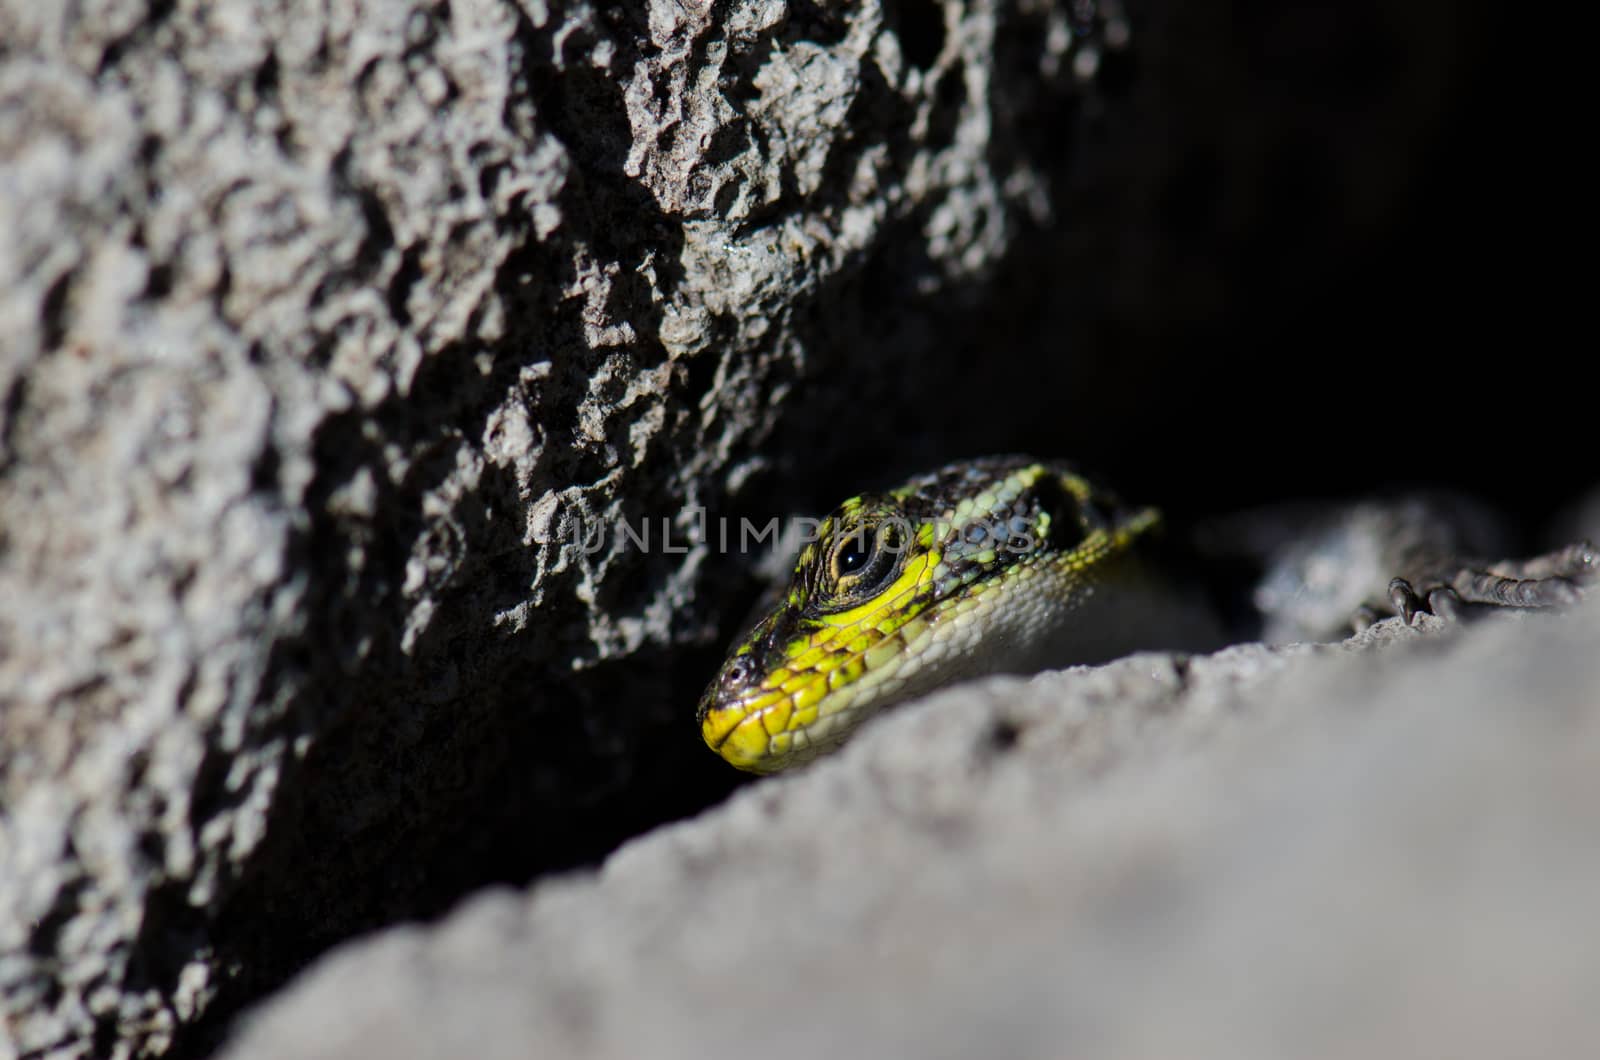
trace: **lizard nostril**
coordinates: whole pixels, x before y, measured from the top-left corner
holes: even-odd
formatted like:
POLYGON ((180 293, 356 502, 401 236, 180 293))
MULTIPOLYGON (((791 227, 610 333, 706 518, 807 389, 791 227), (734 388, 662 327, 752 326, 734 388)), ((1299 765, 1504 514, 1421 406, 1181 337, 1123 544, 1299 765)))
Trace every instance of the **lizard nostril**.
POLYGON ((753 677, 755 670, 754 660, 748 655, 737 655, 730 661, 724 673, 723 682, 726 686, 736 686, 746 683, 753 677))

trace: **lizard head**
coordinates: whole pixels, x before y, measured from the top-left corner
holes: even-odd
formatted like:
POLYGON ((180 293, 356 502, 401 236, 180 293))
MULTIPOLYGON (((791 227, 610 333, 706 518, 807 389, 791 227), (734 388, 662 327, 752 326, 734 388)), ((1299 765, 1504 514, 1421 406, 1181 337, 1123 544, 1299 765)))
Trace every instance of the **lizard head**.
POLYGON ((699 702, 697 715, 705 742, 736 767, 765 773, 792 767, 836 746, 877 709, 965 677, 1004 671, 1053 634, 1077 600, 1089 594, 1106 560, 1120 553, 1157 519, 1152 510, 1124 514, 1111 498, 1061 466, 1013 457, 964 462, 912 480, 894 491, 850 498, 822 520, 800 551, 781 602, 743 634, 699 702))

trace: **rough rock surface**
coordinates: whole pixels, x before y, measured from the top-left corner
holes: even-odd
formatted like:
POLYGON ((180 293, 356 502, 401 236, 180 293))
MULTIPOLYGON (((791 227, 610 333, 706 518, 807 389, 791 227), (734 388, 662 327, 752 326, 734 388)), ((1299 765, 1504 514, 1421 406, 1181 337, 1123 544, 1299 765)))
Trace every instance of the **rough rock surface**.
POLYGON ((1412 160, 1369 148, 1423 137, 1457 62, 1455 4, 1349 5, 1356 47, 1405 57, 1366 85, 1382 104, 1257 90, 1262 72, 1229 58, 1237 40, 1328 40, 1317 20, 1243 10, 1233 19, 1177 5, 1146 21, 1149 70, 1219 69, 1143 90, 1147 143, 1193 146, 1202 178, 1230 188, 1216 215, 1184 207, 1167 170, 1126 155, 1094 199, 1076 200, 1078 162, 1104 146, 1076 135, 1085 60, 1060 4, 1024 2, 559 5, 527 0, 222 0, 212 3, 0 0, 0 1053, 127 1056, 201 1050, 226 1014, 350 933, 438 911, 476 886, 591 860, 643 827, 701 806, 732 784, 684 719, 741 602, 745 562, 660 548, 663 517, 683 541, 698 507, 761 518, 837 500, 839 468, 896 473, 966 450, 1042 446, 1057 454, 1126 420, 1136 388, 1060 386, 1080 370, 1070 322, 1088 301, 1142 324, 1155 304, 1200 319, 1226 300, 1238 243, 1255 266, 1302 276, 1405 204, 1412 160), (626 518, 656 534, 648 551, 610 534, 588 552, 573 539, 626 518), (1313 174, 1317 211, 1278 193, 1313 174), (1281 158, 1282 128, 1315 127, 1281 158))
POLYGON ((628 830, 601 811, 625 789, 646 819, 707 797, 674 781, 696 751, 673 662, 714 639, 727 586, 706 595, 703 546, 681 555, 660 548, 663 518, 681 543, 699 506, 738 504, 784 411, 919 391, 902 379, 914 342, 881 325, 877 356, 849 390, 805 385, 834 373, 863 339, 839 313, 842 281, 882 257, 891 295, 969 298, 1047 203, 1041 166, 1008 131, 1021 112, 1058 105, 1074 87, 1065 14, 1049 7, 1000 11, 987 2, 906 9, 746 3, 555 8, 493 0, 172 4, 0 2, 0 506, 0 1019, 9 1048, 71 1055, 161 1053, 227 989, 243 997, 348 932, 439 906, 471 884, 592 857, 628 830), (647 552, 613 532, 588 552, 576 537, 649 517, 657 544, 647 552), (996 71, 999 39, 1024 49, 1025 66, 996 71))
POLYGON ((1600 1040, 1600 954, 1592 944, 1600 866, 1600 670, 1593 653, 1600 609, 1566 621, 1499 622, 1420 641, 1392 619, 1343 647, 1241 647, 1181 663, 1166 655, 954 689, 870 724, 838 757, 739 793, 725 806, 626 845, 597 872, 476 898, 434 928, 394 930, 336 952, 248 1022, 228 1060, 439 1056, 672 1058, 865 1056, 1164 1057, 1580 1056, 1600 1040))

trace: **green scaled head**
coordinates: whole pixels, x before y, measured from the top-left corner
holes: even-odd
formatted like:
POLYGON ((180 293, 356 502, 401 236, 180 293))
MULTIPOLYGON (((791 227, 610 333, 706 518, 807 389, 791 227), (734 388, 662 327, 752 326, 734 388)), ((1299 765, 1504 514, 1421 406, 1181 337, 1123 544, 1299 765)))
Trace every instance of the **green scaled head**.
POLYGON ((1152 509, 1129 512, 1064 466, 1023 457, 1000 457, 954 464, 886 493, 852 497, 829 515, 801 550, 781 604, 743 635, 699 703, 698 717, 706 743, 737 767, 762 773, 788 768, 836 746, 876 709, 959 679, 1006 670, 1040 653, 1115 559, 1158 520, 1152 509))

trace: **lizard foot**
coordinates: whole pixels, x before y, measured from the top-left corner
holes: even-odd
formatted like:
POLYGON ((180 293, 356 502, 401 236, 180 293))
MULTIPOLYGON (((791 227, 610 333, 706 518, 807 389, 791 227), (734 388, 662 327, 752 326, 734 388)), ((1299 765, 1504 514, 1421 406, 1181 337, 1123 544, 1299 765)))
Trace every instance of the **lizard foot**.
MULTIPOLYGON (((1470 606, 1544 609, 1568 606, 1580 600, 1600 569, 1600 550, 1586 540, 1525 561, 1510 561, 1478 567, 1467 566, 1445 577, 1427 582, 1421 591, 1408 578, 1394 577, 1388 588, 1388 606, 1410 626, 1418 614, 1432 614, 1448 621, 1457 619, 1470 606)), ((1352 620, 1358 631, 1379 617, 1371 606, 1361 608, 1352 620)))

